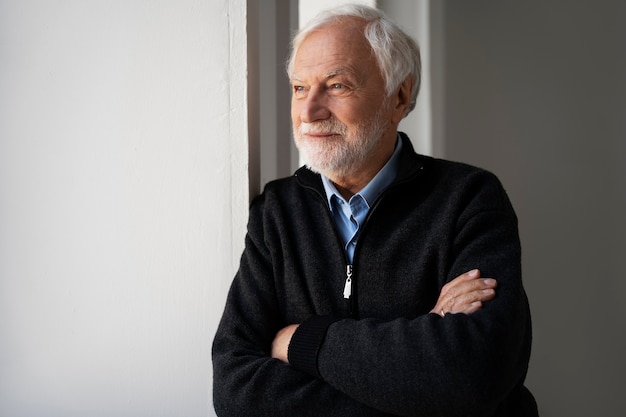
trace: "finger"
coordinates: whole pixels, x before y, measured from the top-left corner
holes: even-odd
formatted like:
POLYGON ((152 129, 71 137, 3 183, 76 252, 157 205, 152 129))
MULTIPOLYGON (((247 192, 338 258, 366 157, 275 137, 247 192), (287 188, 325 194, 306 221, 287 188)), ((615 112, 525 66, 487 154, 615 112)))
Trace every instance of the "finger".
POLYGON ((458 313, 471 314, 481 309, 482 307, 482 302, 478 301, 470 304, 463 310, 462 311, 458 311, 458 313))
POLYGON ((438 300, 431 312, 444 316, 446 312, 453 313, 462 312, 468 314, 476 311, 482 307, 482 302, 491 300, 496 295, 494 290, 497 286, 497 280, 490 278, 480 278, 481 270, 475 269, 462 274, 446 284, 442 289, 438 300))
POLYGON ((470 303, 476 301, 484 301, 489 300, 495 297, 496 293, 495 287, 488 287, 480 286, 475 289, 470 290, 460 295, 456 298, 458 303, 470 303))
POLYGON ((470 281, 458 281, 446 288, 442 289, 442 297, 450 301, 450 299, 457 298, 468 294, 485 290, 494 290, 497 286, 497 281, 491 278, 487 278, 483 279, 474 279, 470 281))
POLYGON ((491 288, 480 288, 477 290, 469 291, 454 297, 447 297, 443 304, 443 310, 448 312, 455 313, 461 312, 465 313, 472 312, 481 307, 483 302, 489 301, 495 297, 496 293, 495 289, 491 288))
POLYGON ((451 286, 452 287, 461 283, 469 281, 476 279, 480 277, 480 272, 477 268, 472 270, 468 271, 458 276, 446 284, 447 286, 451 286))
POLYGON ((484 289, 480 290, 474 291, 464 294, 460 296, 455 299, 455 305, 460 306, 470 304, 476 302, 483 302, 488 301, 492 299, 496 296, 496 291, 493 289, 484 289))
POLYGON ((473 280, 480 276, 480 272, 476 269, 467 272, 458 276, 447 283, 442 287, 441 293, 443 294, 449 291, 457 286, 469 281, 473 280))

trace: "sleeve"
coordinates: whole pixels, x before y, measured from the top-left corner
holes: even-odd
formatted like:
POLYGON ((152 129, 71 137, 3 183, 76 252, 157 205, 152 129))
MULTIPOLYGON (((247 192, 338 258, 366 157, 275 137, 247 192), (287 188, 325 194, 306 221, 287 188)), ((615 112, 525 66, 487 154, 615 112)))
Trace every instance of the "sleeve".
POLYGON ((262 204, 256 201, 251 208, 245 249, 241 259, 240 267, 231 285, 224 312, 214 339, 212 351, 213 367, 213 401, 216 412, 220 417, 233 416, 284 417, 303 416, 344 416, 348 415, 377 416, 381 414, 347 396, 320 379, 298 370, 271 357, 271 344, 277 331, 289 323, 283 323, 275 294, 271 258, 265 243, 262 216, 262 204))
MULTIPOLYGON (((318 346, 305 348, 298 346, 295 350, 312 352, 310 357, 290 356, 292 366, 316 376, 359 402, 387 413, 404 416, 433 415, 449 416, 492 415, 516 393, 522 391, 530 353, 530 314, 521 279, 521 255, 516 216, 500 184, 495 177, 487 176, 488 180, 467 190, 468 199, 457 217, 448 270, 448 281, 470 269, 479 268, 483 275, 498 279, 497 296, 473 315, 449 314, 444 317, 434 314, 428 314, 412 319, 399 318, 389 321, 372 319, 336 321, 328 324, 318 346)), ((292 344, 303 345, 311 342, 307 332, 320 332, 318 326, 308 326, 294 334, 292 344)))

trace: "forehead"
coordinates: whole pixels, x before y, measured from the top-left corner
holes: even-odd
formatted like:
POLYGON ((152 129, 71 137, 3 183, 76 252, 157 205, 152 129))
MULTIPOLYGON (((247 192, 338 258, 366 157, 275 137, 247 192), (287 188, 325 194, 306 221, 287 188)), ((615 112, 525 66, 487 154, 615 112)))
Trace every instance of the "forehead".
POLYGON ((371 48, 364 35, 364 22, 352 20, 345 20, 341 22, 323 26, 311 32, 300 44, 296 52, 294 62, 294 77, 309 76, 315 74, 352 73, 371 72, 372 68, 377 68, 377 63, 372 53, 371 48))

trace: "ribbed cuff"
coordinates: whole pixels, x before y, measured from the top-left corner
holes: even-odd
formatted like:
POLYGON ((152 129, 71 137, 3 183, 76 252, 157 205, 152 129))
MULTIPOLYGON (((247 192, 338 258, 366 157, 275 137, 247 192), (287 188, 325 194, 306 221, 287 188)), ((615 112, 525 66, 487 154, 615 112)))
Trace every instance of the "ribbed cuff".
POLYGON ((315 377, 320 378, 320 374, 318 368, 318 354, 326 334, 329 326, 338 319, 330 316, 313 316, 299 325, 291 339, 288 349, 288 358, 290 365, 299 370, 307 373, 315 377))

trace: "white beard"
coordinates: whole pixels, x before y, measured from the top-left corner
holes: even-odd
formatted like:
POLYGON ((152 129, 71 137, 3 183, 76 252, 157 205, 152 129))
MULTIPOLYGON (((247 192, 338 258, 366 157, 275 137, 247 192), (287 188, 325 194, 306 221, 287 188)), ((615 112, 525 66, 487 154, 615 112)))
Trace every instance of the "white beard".
POLYGON ((353 131, 349 132, 346 125, 333 118, 326 120, 310 123, 302 123, 298 129, 294 128, 294 136, 296 145, 307 167, 313 171, 331 178, 346 176, 359 170, 366 162, 386 130, 387 124, 382 121, 382 115, 386 102, 376 114, 372 121, 366 121, 357 125, 353 131), (334 136, 323 138, 311 138, 305 135, 306 133, 327 134, 333 134, 334 136))

